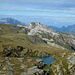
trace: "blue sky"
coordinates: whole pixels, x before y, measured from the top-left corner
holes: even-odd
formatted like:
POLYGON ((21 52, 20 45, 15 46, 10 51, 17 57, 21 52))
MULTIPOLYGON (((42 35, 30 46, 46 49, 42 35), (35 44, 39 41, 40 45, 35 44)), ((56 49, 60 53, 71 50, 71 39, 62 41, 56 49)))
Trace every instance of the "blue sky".
POLYGON ((47 25, 61 26, 66 25, 64 26, 75 24, 75 0, 0 0, 0 17, 11 17, 19 20, 26 23, 27 24, 30 22, 35 21, 43 23, 47 25))

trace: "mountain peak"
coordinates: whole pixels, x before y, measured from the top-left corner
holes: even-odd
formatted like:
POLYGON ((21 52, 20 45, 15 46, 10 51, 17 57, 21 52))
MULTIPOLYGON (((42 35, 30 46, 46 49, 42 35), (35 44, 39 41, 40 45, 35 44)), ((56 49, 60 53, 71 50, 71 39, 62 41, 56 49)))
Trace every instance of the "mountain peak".
POLYGON ((32 22, 26 27, 30 29, 29 35, 37 35, 45 33, 46 34, 50 33, 54 35, 56 35, 57 34, 55 30, 52 29, 45 25, 38 22, 32 22))
POLYGON ((43 25, 39 22, 32 22, 27 26, 31 29, 32 29, 36 27, 36 26, 40 26, 43 25))
POLYGON ((38 29, 42 28, 45 29, 49 30, 51 30, 49 29, 54 30, 45 25, 40 23, 41 22, 31 22, 28 26, 28 28, 32 29, 36 28, 40 28, 38 29))
POLYGON ((32 22, 29 24, 36 25, 40 25, 42 23, 38 22, 32 22))
POLYGON ((20 24, 25 25, 25 24, 15 19, 11 18, 0 18, 0 24, 20 24))

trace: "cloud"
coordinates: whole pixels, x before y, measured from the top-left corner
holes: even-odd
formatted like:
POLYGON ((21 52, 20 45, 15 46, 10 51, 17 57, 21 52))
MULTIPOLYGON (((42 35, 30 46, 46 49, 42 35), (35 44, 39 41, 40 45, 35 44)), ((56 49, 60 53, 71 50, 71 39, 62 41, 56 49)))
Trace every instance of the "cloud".
POLYGON ((67 22, 71 23, 69 22, 73 23, 72 22, 74 23, 75 19, 75 0, 13 0, 15 1, 11 0, 0 0, 0 15, 8 15, 12 16, 12 14, 15 18, 19 15, 21 16, 19 18, 22 16, 21 20, 24 20, 22 19, 23 17, 23 16, 27 18, 30 20, 33 19, 31 20, 35 20, 35 17, 37 21, 38 20, 42 21, 44 18, 46 22, 49 22, 49 19, 51 23, 51 21, 55 21, 52 23, 57 22, 62 22, 60 23, 65 22, 69 23, 67 22), (32 18, 30 19, 28 18, 32 18))
POLYGON ((20 9, 24 10, 28 7, 39 9, 56 9, 54 10, 59 9, 57 10, 61 9, 59 10, 64 9, 75 8, 75 0, 42 0, 44 1, 40 0, 18 0, 12 1, 14 0, 7 0, 9 1, 5 0, 0 0, 0 10, 4 10, 2 9, 6 10, 4 9, 8 10, 11 9, 12 10, 16 10, 17 9, 22 10, 20 9))
POLYGON ((53 13, 55 17, 55 15, 58 16, 64 16, 62 15, 67 16, 65 15, 70 16, 74 16, 75 14, 75 0, 59 0, 61 1, 57 0, 42 0, 44 1, 40 0, 18 0, 12 1, 14 0, 7 0, 9 1, 5 0, 0 0, 0 9, 0 14, 5 14, 3 13, 1 13, 1 11, 4 11, 5 13, 6 14, 23 15, 26 15, 24 14, 29 15, 27 14, 31 15, 30 14, 34 15, 32 14, 37 15, 41 15, 39 14, 43 15, 47 15, 46 16, 52 15, 53 17, 53 13), (8 10, 8 14, 7 12, 8 10))
POLYGON ((50 16, 63 17, 75 17, 75 9, 71 9, 63 10, 55 10, 43 9, 39 9, 31 8, 27 8, 24 10, 21 9, 21 10, 16 9, 18 10, 4 10, 0 11, 0 14, 3 15, 23 15, 27 16, 25 15, 30 16, 36 16, 34 17, 38 16, 42 16, 40 17, 44 16, 44 17, 48 16, 46 17, 50 16))

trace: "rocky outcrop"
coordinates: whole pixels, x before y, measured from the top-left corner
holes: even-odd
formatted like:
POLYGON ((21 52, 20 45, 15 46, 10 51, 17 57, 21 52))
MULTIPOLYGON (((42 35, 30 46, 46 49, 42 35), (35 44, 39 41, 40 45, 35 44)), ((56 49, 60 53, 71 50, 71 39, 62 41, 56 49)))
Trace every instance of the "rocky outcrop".
POLYGON ((75 75, 75 53, 72 53, 72 54, 68 56, 67 61, 69 71, 71 75, 75 75))
POLYGON ((22 55, 21 56, 21 52, 25 49, 21 46, 15 46, 17 47, 7 46, 9 47, 4 47, 3 52, 2 50, 1 56, 6 57, 10 57, 8 56, 13 57, 22 57, 20 56, 26 57, 39 56, 41 57, 50 56, 50 54, 44 51, 32 50, 33 49, 24 48, 26 49, 22 55))
POLYGON ((44 62, 42 60, 28 57, 29 58, 16 58, 4 57, 0 57, 0 75, 6 75, 4 74, 9 75, 49 75, 50 74, 50 70, 46 69, 47 70, 43 70, 42 67, 44 67, 44 62))
POLYGON ((23 48, 22 46, 17 46, 15 49, 13 46, 13 49, 10 45, 9 47, 5 47, 3 50, 2 54, 1 55, 5 57, 10 57, 8 56, 16 57, 20 56, 20 52, 24 49, 23 48))
MULTIPOLYGON (((54 30, 45 25, 38 22, 31 22, 29 25, 25 26, 25 28, 30 30, 28 33, 28 35, 35 37, 37 34, 37 37, 41 38, 41 40, 45 41, 43 42, 49 45, 51 45, 59 48, 66 49, 74 49, 75 51, 74 45, 75 47, 75 40, 74 42, 75 35, 66 33, 58 33, 54 30), (73 46, 73 48, 70 47, 73 46)), ((33 41, 36 42, 34 38, 32 42, 33 44, 33 41)))
POLYGON ((41 59, 37 59, 35 63, 33 64, 36 66, 41 69, 42 68, 46 65, 44 63, 41 59))
POLYGON ((24 56, 38 56, 43 57, 50 56, 50 54, 44 51, 43 52, 36 50, 34 51, 30 49, 26 50, 26 52, 24 54, 24 56))
POLYGON ((53 66, 53 71, 54 75, 75 75, 75 53, 69 53, 71 54, 63 53, 62 58, 61 56, 60 60, 56 61, 53 65, 52 68, 53 66))
POLYGON ((51 36, 57 35, 59 35, 55 32, 56 31, 50 28, 45 25, 42 24, 38 22, 32 22, 25 28, 29 28, 30 29, 30 33, 29 31, 28 35, 37 35, 42 36, 38 33, 43 33, 48 34, 49 33, 53 35, 51 36))

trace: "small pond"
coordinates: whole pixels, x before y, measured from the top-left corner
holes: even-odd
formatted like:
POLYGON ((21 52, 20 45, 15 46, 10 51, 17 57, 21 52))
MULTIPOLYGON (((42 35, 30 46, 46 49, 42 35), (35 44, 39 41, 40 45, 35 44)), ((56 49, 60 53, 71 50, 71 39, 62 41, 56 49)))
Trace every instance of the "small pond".
POLYGON ((43 60, 45 64, 50 65, 56 60, 57 59, 55 59, 50 56, 48 57, 36 57, 34 58, 39 58, 43 60))

